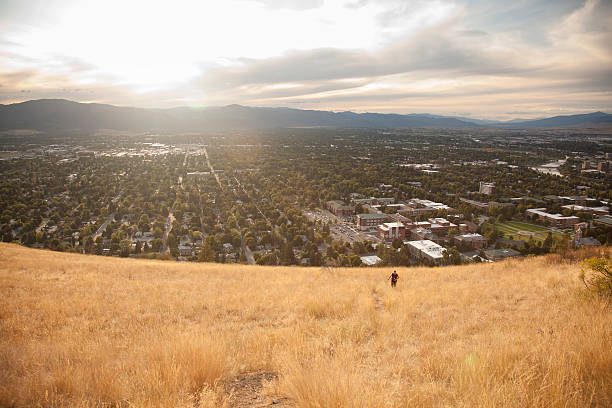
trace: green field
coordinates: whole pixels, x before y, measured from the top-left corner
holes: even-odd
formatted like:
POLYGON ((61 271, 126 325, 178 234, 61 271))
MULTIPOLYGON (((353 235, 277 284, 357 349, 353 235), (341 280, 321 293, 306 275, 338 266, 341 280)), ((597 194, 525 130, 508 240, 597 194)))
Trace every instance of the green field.
POLYGON ((529 238, 533 236, 534 240, 544 240, 547 236, 548 232, 552 232, 553 239, 560 239, 565 234, 553 231, 549 228, 537 225, 515 221, 509 221, 495 224, 497 230, 506 238, 521 240, 529 240, 529 238))

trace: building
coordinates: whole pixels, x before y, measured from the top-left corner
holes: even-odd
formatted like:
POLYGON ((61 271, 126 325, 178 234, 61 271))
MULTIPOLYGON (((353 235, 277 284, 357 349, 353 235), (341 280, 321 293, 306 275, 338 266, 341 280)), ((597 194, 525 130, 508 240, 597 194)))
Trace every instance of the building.
POLYGON ((481 181, 479 184, 479 193, 487 195, 491 195, 494 194, 495 190, 495 183, 481 181))
POLYGON ((339 200, 332 200, 327 202, 327 207, 331 213, 337 216, 350 216, 354 214, 354 206, 347 205, 343 202, 339 200))
POLYGON ((474 223, 470 221, 464 221, 463 223, 459 224, 459 231, 462 233, 473 233, 478 231, 478 226, 474 223))
POLYGON ((596 218, 593 220, 593 224, 605 227, 612 227, 612 216, 608 215, 604 215, 596 218))
POLYGON ((414 241, 429 240, 437 243, 442 241, 437 235, 433 233, 430 229, 426 228, 418 227, 410 230, 409 238, 414 241))
POLYGON ((406 236, 406 226, 400 222, 391 222, 389 223, 384 223, 378 226, 378 237, 382 240, 390 241, 397 238, 403 241, 406 236))
POLYGON ((488 259, 494 262, 502 260, 507 258, 518 257, 521 255, 518 251, 508 248, 498 249, 485 250, 484 253, 487 258, 488 259))
POLYGON ((360 205, 358 204, 365 205, 387 205, 396 203, 394 198, 381 198, 371 197, 369 198, 364 198, 360 199, 356 198, 351 200, 351 203, 355 205, 360 205))
POLYGON ((582 238, 577 238, 574 240, 574 244, 576 248, 581 248, 579 247, 587 246, 594 247, 601 246, 601 243, 596 239, 592 237, 580 237, 582 238))
POLYGON ((457 225, 443 218, 437 217, 439 218, 432 218, 428 219, 430 225, 426 228, 428 228, 434 233, 438 235, 447 235, 449 230, 452 228, 457 227, 457 225))
POLYGON ((390 217, 386 214, 379 214, 373 213, 375 214, 357 214, 357 225, 359 229, 363 230, 375 227, 386 222, 390 220, 390 217))
POLYGON ((608 215, 609 213, 609 208, 605 206, 593 207, 588 207, 580 205, 575 205, 571 204, 569 205, 565 205, 561 207, 567 209, 577 212, 582 212, 589 213, 597 215, 608 215))
POLYGON ((459 200, 477 208, 483 210, 487 209, 489 205, 488 203, 478 201, 460 197, 459 200))
POLYGON ((471 233, 469 234, 465 234, 456 236, 452 239, 458 244, 456 245, 464 247, 469 247, 475 250, 485 249, 488 245, 488 239, 485 237, 477 233, 471 233))
POLYGON ((185 256, 183 257, 192 256, 193 254, 193 249, 191 246, 185 245, 179 245, 178 247, 180 257, 181 256, 185 256))
POLYGON ((514 249, 521 250, 523 249, 526 243, 526 241, 522 240, 516 240, 505 238, 498 238, 496 242, 498 244, 505 247, 514 249))
POLYGON ((575 216, 564 216, 560 214, 551 214, 546 212, 546 208, 538 208, 534 209, 529 209, 525 212, 529 215, 536 215, 540 220, 550 222, 552 225, 560 227, 568 227, 580 222, 580 218, 575 216))
POLYGON ((430 212, 442 210, 452 210, 452 208, 442 203, 435 202, 428 200, 414 198, 409 200, 406 204, 406 209, 401 211, 413 216, 426 212, 430 212))
POLYGON ((419 260, 425 259, 431 262, 435 263, 439 263, 443 258, 443 254, 446 250, 446 249, 432 241, 428 240, 420 240, 416 241, 408 241, 406 244, 407 247, 412 256, 419 260))
POLYGON ((370 266, 374 265, 382 260, 382 259, 375 255, 371 255, 367 256, 361 256, 360 258, 363 264, 369 266, 370 266))

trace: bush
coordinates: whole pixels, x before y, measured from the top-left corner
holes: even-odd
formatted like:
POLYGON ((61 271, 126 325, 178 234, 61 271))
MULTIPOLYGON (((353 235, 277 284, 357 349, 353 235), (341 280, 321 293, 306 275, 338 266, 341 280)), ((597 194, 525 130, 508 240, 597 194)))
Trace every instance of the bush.
POLYGON ((612 299, 612 259, 605 257, 592 257, 594 258, 585 259, 581 271, 580 277, 587 289, 598 296, 610 299, 612 299))

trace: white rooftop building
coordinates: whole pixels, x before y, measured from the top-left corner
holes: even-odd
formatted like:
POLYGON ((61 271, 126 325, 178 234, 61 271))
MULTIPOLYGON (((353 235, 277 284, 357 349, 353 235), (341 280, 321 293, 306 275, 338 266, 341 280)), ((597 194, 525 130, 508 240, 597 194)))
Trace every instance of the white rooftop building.
POLYGON ((418 240, 416 241, 408 241, 406 244, 411 254, 418 259, 422 259, 424 258, 434 262, 438 262, 441 260, 446 249, 443 247, 430 240, 418 240))

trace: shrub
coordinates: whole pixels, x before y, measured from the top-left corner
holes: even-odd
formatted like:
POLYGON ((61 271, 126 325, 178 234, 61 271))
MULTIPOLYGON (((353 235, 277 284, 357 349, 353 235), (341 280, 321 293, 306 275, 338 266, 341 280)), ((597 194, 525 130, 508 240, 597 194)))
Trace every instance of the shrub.
POLYGON ((592 257, 594 258, 585 259, 582 267, 580 277, 588 290, 601 297, 612 299, 612 260, 607 257, 592 257))

